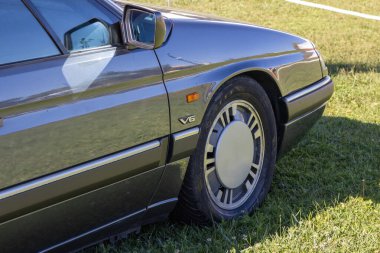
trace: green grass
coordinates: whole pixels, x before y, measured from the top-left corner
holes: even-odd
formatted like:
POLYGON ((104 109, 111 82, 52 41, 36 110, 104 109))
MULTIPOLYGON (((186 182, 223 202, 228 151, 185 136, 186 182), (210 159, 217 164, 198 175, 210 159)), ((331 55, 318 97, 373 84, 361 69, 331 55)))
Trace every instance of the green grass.
MULTIPOLYGON (((170 222, 143 227, 141 235, 133 236, 116 246, 102 245, 92 249, 98 252, 253 252, 380 252, 380 70, 380 22, 363 19, 297 5, 280 0, 251 1, 243 0, 226 1, 216 0, 172 0, 172 7, 204 12, 291 32, 310 39, 315 42, 325 59, 335 82, 336 90, 323 117, 300 143, 289 153, 278 162, 272 189, 264 203, 252 216, 204 228, 182 225, 170 222)), ((363 9, 363 1, 344 1, 338 4, 331 0, 321 0, 320 3, 333 4, 339 7, 379 14, 380 4, 377 0, 366 1, 368 9, 363 9)), ((166 5, 166 1, 152 1, 143 2, 158 5, 166 5)))
POLYGON ((342 0, 338 1, 330 0, 308 0, 306 1, 322 4, 327 5, 338 8, 354 11, 360 12, 368 14, 376 15, 380 16, 380 5, 378 1, 379 0, 367 0, 363 1, 353 0, 342 0))

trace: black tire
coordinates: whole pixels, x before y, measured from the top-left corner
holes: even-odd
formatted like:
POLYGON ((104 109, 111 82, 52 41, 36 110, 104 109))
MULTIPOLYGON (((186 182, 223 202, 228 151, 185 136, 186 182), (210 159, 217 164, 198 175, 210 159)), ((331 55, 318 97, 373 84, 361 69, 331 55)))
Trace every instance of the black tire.
POLYGON ((204 116, 201 126, 200 135, 196 151, 191 157, 181 191, 180 191, 178 204, 172 214, 175 218, 187 223, 193 223, 201 225, 206 225, 213 221, 217 221, 227 220, 238 217, 245 214, 249 214, 262 203, 270 188, 274 172, 277 150, 277 136, 275 116, 269 98, 264 90, 257 81, 247 76, 239 76, 230 80, 220 88, 213 98, 204 116), (208 134, 216 116, 222 108, 230 102, 238 99, 249 102, 256 110, 260 117, 265 135, 265 141, 264 156, 261 169, 261 173, 255 187, 250 195, 241 206, 231 210, 221 208, 213 202, 207 189, 203 166, 204 161, 205 149, 208 134))

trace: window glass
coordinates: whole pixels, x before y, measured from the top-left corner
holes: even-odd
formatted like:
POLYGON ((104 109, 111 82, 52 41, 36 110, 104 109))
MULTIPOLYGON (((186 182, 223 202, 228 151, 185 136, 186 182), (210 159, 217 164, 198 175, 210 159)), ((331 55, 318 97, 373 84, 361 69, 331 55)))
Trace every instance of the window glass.
POLYGON ((119 20, 106 10, 100 6, 98 6, 94 0, 30 0, 46 20, 61 40, 68 50, 74 51, 92 48, 109 45, 120 44, 120 35, 119 20))
POLYGON ((0 45, 0 64, 4 64, 26 60, 56 55, 60 55, 60 52, 46 32, 20 0, 0 0, 0 32, 1 36, 0 45))

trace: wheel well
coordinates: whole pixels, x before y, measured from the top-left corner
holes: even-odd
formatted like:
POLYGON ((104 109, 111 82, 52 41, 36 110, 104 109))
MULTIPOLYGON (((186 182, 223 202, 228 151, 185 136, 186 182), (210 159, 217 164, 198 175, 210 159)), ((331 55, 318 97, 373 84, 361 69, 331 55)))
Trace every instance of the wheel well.
POLYGON ((285 105, 281 102, 280 98, 282 97, 279 89, 276 82, 274 80, 268 73, 261 71, 251 71, 240 74, 241 75, 248 76, 256 80, 265 91, 269 98, 276 118, 277 135, 278 143, 278 149, 282 141, 283 133, 282 124, 286 119, 286 109, 285 105))

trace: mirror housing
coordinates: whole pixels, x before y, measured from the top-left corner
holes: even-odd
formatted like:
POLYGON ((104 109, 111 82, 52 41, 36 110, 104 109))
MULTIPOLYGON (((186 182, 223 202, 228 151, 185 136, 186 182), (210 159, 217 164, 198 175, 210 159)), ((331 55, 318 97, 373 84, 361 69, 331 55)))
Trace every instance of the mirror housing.
POLYGON ((160 47, 164 43, 166 35, 166 27, 165 20, 161 13, 161 12, 151 9, 135 5, 131 5, 127 4, 124 9, 123 21, 122 24, 124 39, 125 43, 129 46, 132 46, 138 48, 151 49, 155 49, 160 47))

